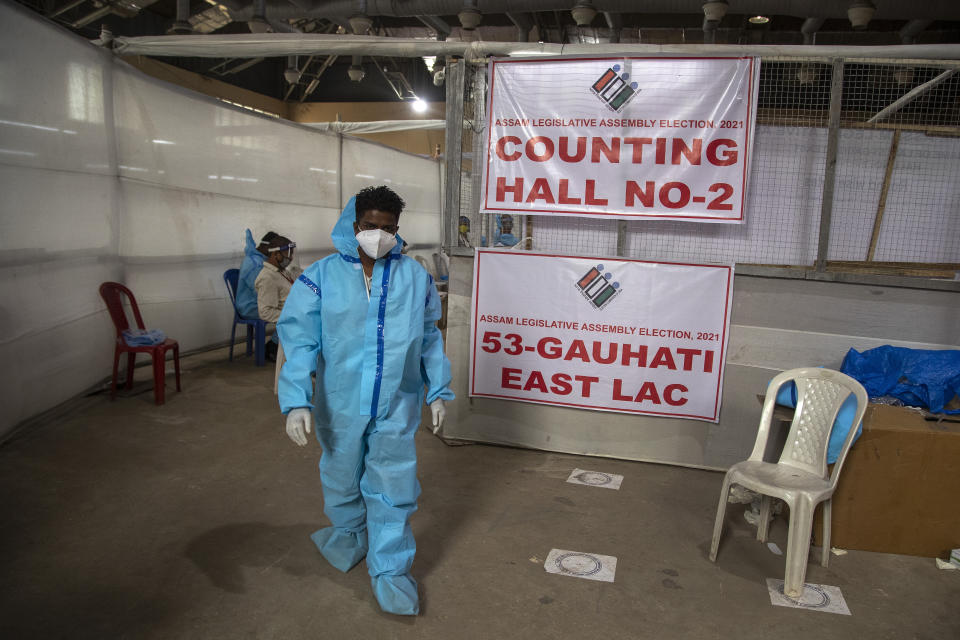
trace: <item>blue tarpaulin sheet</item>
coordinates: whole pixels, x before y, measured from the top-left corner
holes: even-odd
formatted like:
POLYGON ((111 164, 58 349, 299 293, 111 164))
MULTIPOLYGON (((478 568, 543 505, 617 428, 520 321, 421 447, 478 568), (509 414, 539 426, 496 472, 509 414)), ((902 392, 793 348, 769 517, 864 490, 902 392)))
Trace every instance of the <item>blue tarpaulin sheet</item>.
POLYGON ((960 350, 922 350, 884 345, 861 353, 850 348, 841 366, 841 371, 859 381, 864 387, 871 398, 890 396, 897 398, 907 405, 925 408, 934 413, 960 414, 959 408, 944 409, 960 392, 960 350))

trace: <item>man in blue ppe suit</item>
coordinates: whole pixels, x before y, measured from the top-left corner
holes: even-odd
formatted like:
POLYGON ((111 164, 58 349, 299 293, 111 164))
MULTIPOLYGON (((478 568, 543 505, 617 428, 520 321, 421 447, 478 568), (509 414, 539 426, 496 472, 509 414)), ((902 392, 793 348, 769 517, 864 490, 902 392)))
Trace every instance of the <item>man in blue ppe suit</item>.
POLYGON ((262 239, 258 247, 254 242, 251 232, 248 228, 245 232, 245 255, 239 271, 236 295, 236 305, 241 314, 245 317, 254 319, 259 318, 255 282, 262 268, 267 255, 270 241, 278 235, 270 230, 262 239))
POLYGON ((332 565, 345 573, 366 557, 375 595, 383 611, 414 616, 419 612, 417 585, 410 572, 416 548, 409 522, 419 494, 414 437, 425 399, 431 408, 435 430, 441 426, 445 415, 444 400, 452 400, 450 365, 444 353, 441 335, 435 324, 441 315, 440 299, 430 275, 413 259, 403 255, 396 235, 404 202, 386 186, 363 189, 347 204, 331 235, 338 253, 311 264, 292 286, 277 326, 287 359, 280 374, 278 394, 282 411, 287 415, 287 433, 296 444, 305 445, 314 420, 322 452, 320 467, 326 514, 333 525, 311 534, 313 542, 332 565), (316 371, 316 385, 310 381, 316 371))

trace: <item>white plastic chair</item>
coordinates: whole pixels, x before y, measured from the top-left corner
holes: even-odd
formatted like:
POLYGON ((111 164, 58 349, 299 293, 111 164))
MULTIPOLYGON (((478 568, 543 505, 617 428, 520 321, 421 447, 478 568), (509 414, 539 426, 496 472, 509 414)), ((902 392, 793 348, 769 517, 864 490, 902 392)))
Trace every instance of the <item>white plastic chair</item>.
POLYGON ((426 260, 420 255, 416 255, 415 260, 433 277, 433 273, 431 269, 428 265, 426 260))
POLYGON ((755 446, 748 460, 733 465, 725 474, 716 517, 709 560, 716 561, 730 486, 736 484, 763 494, 757 539, 766 542, 769 528, 771 497, 782 499, 789 506, 789 527, 784 584, 784 594, 796 598, 801 597, 805 578, 815 507, 824 501, 821 565, 827 567, 830 552, 831 500, 842 466, 867 406, 868 396, 862 385, 852 378, 839 372, 820 368, 800 368, 783 372, 772 379, 767 390, 755 446), (781 386, 792 380, 797 385, 797 405, 786 443, 778 462, 763 462, 777 393, 781 386), (831 474, 827 474, 826 456, 830 432, 840 407, 852 393, 856 398, 857 407, 855 418, 831 474))

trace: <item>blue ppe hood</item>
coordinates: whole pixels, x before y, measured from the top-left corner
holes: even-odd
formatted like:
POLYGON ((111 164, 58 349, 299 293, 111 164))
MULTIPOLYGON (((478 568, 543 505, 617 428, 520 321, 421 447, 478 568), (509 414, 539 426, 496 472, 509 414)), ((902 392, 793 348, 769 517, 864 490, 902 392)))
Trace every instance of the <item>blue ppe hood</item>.
MULTIPOLYGON (((341 214, 331 234, 334 245, 339 253, 346 256, 359 259, 359 244, 354 233, 354 224, 356 220, 355 197, 351 197, 341 214)), ((397 243, 390 253, 400 253, 404 242, 399 233, 396 235, 397 243)))
POLYGON ((236 297, 236 307, 240 314, 246 318, 259 318, 255 282, 263 265, 265 257, 257 248, 257 244, 252 235, 251 229, 245 229, 245 238, 244 257, 239 270, 236 297))
POLYGON ((249 228, 245 230, 245 244, 244 253, 246 256, 250 256, 252 252, 260 253, 257 250, 257 245, 253 237, 250 229, 249 228))

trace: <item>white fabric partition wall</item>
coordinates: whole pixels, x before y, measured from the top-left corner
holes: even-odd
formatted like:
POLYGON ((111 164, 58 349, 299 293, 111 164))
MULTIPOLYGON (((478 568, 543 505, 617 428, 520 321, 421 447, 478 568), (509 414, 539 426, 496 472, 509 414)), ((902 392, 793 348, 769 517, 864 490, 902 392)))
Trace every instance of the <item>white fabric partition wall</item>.
POLYGON ((224 340, 232 315, 221 276, 226 269, 238 266, 244 228, 251 228, 258 239, 269 228, 293 239, 312 257, 331 248, 328 232, 338 215, 339 142, 335 135, 311 132, 180 91, 118 64, 114 74, 114 89, 122 219, 119 247, 126 283, 135 293, 149 323, 163 329, 187 349, 224 340))
POLYGON ((77 39, 59 37, 55 28, 36 19, 12 4, 1 4, 0 13, 0 247, 0 434, 20 421, 74 395, 110 371, 112 340, 96 289, 102 281, 118 279, 122 273, 117 257, 119 207, 110 94, 109 55, 77 39))
MULTIPOLYGON (((441 206, 442 192, 440 188, 440 162, 416 156, 405 155, 363 140, 345 137, 343 141, 343 192, 345 201, 362 188, 374 184, 386 184, 402 196, 406 204, 400 223, 400 235, 413 247, 424 249, 431 247, 438 251, 441 238, 439 211, 441 206)), ((329 234, 326 230, 326 239, 329 243, 329 234)))
POLYGON ((0 407, 0 436, 21 422, 92 386, 111 372, 113 329, 96 289, 102 281, 122 281, 134 291, 149 327, 162 329, 188 350, 227 340, 232 313, 221 274, 241 263, 243 230, 250 227, 257 238, 270 228, 297 241, 303 265, 332 251, 330 232, 344 202, 360 188, 373 184, 390 184, 409 202, 401 232, 410 244, 423 249, 440 245, 440 174, 437 162, 364 141, 338 136, 257 115, 146 77, 97 48, 15 6, 0 4, 0 249, 0 407))

